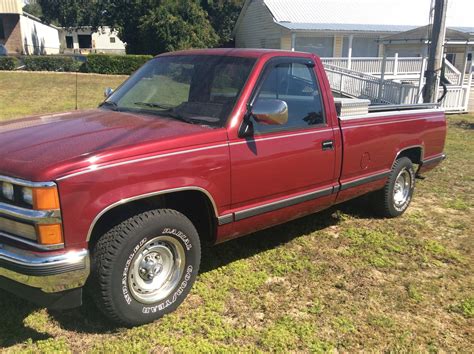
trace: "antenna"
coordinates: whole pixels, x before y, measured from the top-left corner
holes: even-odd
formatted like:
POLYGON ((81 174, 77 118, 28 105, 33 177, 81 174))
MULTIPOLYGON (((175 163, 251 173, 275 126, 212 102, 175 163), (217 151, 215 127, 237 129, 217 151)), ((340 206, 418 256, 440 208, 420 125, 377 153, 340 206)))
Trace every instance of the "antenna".
POLYGON ((78 110, 78 72, 76 71, 75 85, 76 89, 75 96, 75 110, 78 110))

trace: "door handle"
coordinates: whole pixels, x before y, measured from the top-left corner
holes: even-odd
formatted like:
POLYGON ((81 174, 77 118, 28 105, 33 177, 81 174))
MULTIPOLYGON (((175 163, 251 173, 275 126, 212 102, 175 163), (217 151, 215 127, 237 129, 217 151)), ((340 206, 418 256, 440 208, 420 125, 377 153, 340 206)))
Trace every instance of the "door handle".
POLYGON ((322 144, 322 148, 323 152, 325 150, 333 150, 334 148, 334 141, 332 140, 326 140, 328 141, 323 141, 322 144))

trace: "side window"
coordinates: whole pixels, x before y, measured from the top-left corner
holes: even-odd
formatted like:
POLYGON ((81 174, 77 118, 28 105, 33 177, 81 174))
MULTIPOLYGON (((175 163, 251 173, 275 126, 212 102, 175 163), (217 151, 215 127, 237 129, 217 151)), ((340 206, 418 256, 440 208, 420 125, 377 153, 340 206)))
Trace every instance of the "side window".
POLYGON ((287 63, 276 65, 268 68, 264 74, 264 80, 257 95, 255 102, 271 99, 278 99, 286 102, 288 106, 289 116, 287 125, 268 125, 254 121, 254 129, 256 133, 263 133, 307 128, 310 126, 324 124, 325 120, 321 94, 319 88, 314 72, 313 68, 301 63, 287 63))

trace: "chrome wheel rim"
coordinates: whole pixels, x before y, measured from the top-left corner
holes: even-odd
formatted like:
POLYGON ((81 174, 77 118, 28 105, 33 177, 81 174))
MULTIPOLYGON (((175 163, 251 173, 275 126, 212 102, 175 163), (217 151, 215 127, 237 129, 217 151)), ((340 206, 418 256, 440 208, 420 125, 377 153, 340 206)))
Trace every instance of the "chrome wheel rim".
POLYGON ((399 210, 403 208, 406 204, 409 199, 411 187, 411 176, 409 172, 404 168, 398 175, 395 181, 393 192, 393 199, 395 207, 399 210))
POLYGON ((165 235, 154 238, 149 241, 138 250, 131 263, 128 275, 128 286, 133 297, 141 303, 148 304, 152 304, 162 300, 169 296, 176 288, 184 272, 185 262, 185 252, 183 247, 177 239, 165 235))

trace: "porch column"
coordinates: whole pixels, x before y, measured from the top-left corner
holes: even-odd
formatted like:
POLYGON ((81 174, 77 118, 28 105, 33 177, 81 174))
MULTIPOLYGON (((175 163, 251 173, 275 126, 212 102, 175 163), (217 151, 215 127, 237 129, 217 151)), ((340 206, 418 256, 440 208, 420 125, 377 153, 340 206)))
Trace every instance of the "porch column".
POLYGON ((354 37, 352 33, 349 37, 348 48, 348 69, 351 69, 352 65, 352 53, 353 37, 354 37))
POLYGON ((461 77, 460 82, 461 80, 461 86, 465 85, 464 84, 464 82, 466 75, 467 65, 468 47, 468 45, 466 44, 464 53, 463 64, 462 68, 461 77))
POLYGON ((398 59, 399 55, 398 52, 396 52, 394 58, 394 62, 393 75, 396 76, 398 75, 398 63, 399 65, 398 59))
POLYGON ((291 50, 294 51, 295 51, 296 43, 296 33, 291 33, 291 50))

